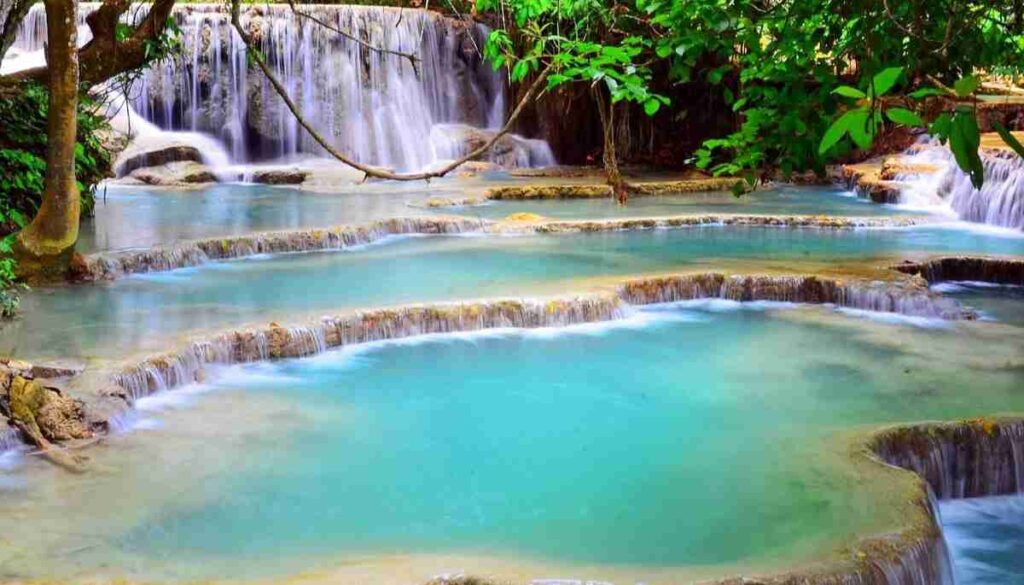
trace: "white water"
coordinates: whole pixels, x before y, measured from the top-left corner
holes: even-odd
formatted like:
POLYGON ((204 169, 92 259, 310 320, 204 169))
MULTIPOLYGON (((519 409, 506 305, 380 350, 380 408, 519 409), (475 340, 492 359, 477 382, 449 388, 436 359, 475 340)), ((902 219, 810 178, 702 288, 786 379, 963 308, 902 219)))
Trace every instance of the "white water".
MULTIPOLYGON (((339 5, 303 5, 301 9, 373 46, 415 55, 419 60, 415 69, 405 57, 372 51, 306 19, 296 19, 285 5, 251 7, 242 18, 261 51, 304 115, 333 145, 361 162, 405 171, 433 167, 473 149, 466 142, 466 127, 486 137, 504 123, 507 106, 504 73, 494 71, 479 55, 488 30, 480 24, 467 24, 426 11, 339 5)), ((145 72, 130 90, 130 104, 138 114, 139 138, 155 147, 187 143, 200 149, 208 165, 225 174, 231 164, 305 156, 325 156, 321 147, 302 129, 259 70, 247 64, 245 49, 221 5, 190 4, 176 8, 173 15, 182 31, 182 52, 174 59, 158 63, 145 72)), ((41 4, 31 8, 9 58, 3 62, 4 71, 41 64, 46 26, 41 4)), ((546 166, 556 163, 546 142, 509 135, 492 159, 507 166, 546 166)), ((96 5, 81 5, 79 44, 91 38, 83 19, 96 5)))
POLYGON ((942 170, 933 174, 907 175, 897 176, 896 180, 904 182, 907 186, 902 190, 900 205, 904 208, 947 214, 965 221, 1024 231, 1024 160, 1009 151, 996 153, 982 153, 985 175, 984 184, 980 190, 973 186, 969 176, 959 168, 948 148, 935 146, 903 157, 903 161, 908 163, 933 165, 942 170))

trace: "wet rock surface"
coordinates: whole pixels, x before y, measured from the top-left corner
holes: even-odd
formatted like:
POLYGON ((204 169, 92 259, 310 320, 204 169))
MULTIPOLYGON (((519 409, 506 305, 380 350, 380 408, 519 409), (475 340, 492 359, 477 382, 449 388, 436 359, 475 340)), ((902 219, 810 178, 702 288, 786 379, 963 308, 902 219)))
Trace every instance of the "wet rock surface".
POLYGON ((123 176, 129 174, 138 169, 161 166, 176 162, 187 162, 202 163, 203 159, 199 150, 193 146, 181 144, 158 147, 152 150, 137 152, 138 149, 131 149, 125 152, 118 161, 117 166, 118 175, 123 176))
POLYGON ((251 178, 252 182, 261 184, 276 185, 293 185, 303 183, 308 177, 311 172, 296 168, 289 169, 263 169, 255 171, 251 178))
POLYGON ((959 256, 937 258, 921 262, 906 262, 893 266, 893 269, 903 273, 920 275, 931 284, 948 281, 972 281, 1014 285, 1024 285, 1024 260, 1013 259, 959 256))
POLYGON ((1017 419, 982 418, 958 422, 915 425, 896 428, 880 433, 870 445, 882 460, 892 465, 913 471, 926 480, 936 495, 941 498, 964 498, 1024 492, 1024 461, 1021 457, 1024 452, 1024 421, 1017 419))
POLYGON ((217 176, 203 164, 189 161, 170 162, 160 166, 155 166, 136 169, 129 175, 130 179, 144 184, 156 186, 188 186, 206 184, 218 182, 217 176))

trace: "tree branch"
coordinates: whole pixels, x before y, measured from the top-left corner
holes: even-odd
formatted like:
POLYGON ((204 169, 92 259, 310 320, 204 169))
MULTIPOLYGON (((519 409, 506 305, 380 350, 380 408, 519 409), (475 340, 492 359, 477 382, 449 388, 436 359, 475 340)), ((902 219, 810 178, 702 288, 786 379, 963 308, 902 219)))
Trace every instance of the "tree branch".
POLYGON ((389 54, 401 57, 409 60, 411 66, 415 69, 419 59, 416 55, 395 50, 388 49, 375 46, 361 39, 350 33, 332 25, 309 13, 297 10, 294 0, 288 0, 288 3, 293 13, 298 17, 307 19, 323 27, 372 51, 384 54, 389 54))
MULTIPOLYGON (((176 0, 154 0, 145 18, 134 27, 132 35, 123 41, 117 40, 117 26, 121 17, 131 5, 131 0, 104 0, 101 6, 85 18, 93 34, 92 40, 78 51, 81 74, 80 84, 90 87, 100 84, 122 73, 143 67, 150 58, 146 49, 147 43, 156 41, 163 33, 176 0)), ((17 72, 5 78, 14 81, 45 81, 48 75, 46 66, 17 72)))
POLYGON ((335 159, 364 173, 365 177, 404 181, 427 180, 444 176, 466 162, 474 159, 485 153, 505 135, 509 133, 515 121, 525 108, 526 104, 534 99, 546 80, 553 65, 548 65, 531 85, 509 117, 505 125, 486 143, 462 157, 437 170, 417 173, 398 174, 375 168, 351 159, 336 148, 312 126, 288 94, 285 88, 265 61, 261 53, 251 48, 252 43, 240 20, 240 0, 231 0, 231 23, 251 56, 300 125, 335 159))
POLYGON ((10 6, 6 13, 0 12, 3 17, 3 21, 0 21, 0 61, 4 56, 16 39, 18 31, 22 22, 23 22, 35 0, 1 0, 0 6, 5 5, 10 6))

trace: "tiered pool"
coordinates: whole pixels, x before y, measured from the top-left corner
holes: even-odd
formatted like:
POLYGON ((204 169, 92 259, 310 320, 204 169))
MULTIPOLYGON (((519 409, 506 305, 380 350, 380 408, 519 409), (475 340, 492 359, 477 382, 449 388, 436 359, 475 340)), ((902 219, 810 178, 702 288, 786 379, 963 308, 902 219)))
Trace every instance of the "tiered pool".
POLYGON ((70 478, 37 462, 17 470, 1 507, 4 517, 32 518, 8 526, 1 565, 12 575, 39 572, 39 551, 49 555, 44 575, 81 578, 122 574, 139 579, 276 578, 298 572, 379 571, 377 582, 391 582, 414 570, 422 581, 441 570, 477 572, 538 571, 534 577, 618 578, 654 583, 804 562, 866 534, 899 526, 888 483, 850 462, 844 434, 850 427, 924 418, 945 418, 1024 409, 1021 356, 1009 344, 1022 342, 1020 330, 991 331, 975 324, 931 331, 846 318, 817 309, 713 302, 653 308, 617 324, 532 332, 433 337, 353 348, 312 358, 222 369, 209 384, 144 400, 132 431, 94 451, 96 473, 70 478))
MULTIPOLYGON (((710 300, 630 308, 618 321, 525 331, 503 329, 356 345, 307 358, 205 368, 200 382, 143 398, 115 421, 116 431, 88 449, 88 473, 75 476, 19 453, 0 456, 0 518, 4 518, 0 579, 184 581, 205 580, 419 583, 439 575, 469 574, 516 582, 563 578, 651 584, 818 568, 847 559, 862 538, 901 531, 915 512, 913 481, 864 458, 858 446, 882 424, 1024 412, 1024 321, 1019 289, 956 283, 935 287, 981 310, 981 322, 945 322, 788 304, 710 300)), ((609 289, 631 277, 696 272, 895 278, 885 267, 905 259, 964 254, 1024 257, 1024 236, 938 224, 896 228, 821 229, 710 225, 662 230, 559 234, 396 237, 346 251, 259 256, 95 283, 29 291, 19 320, 0 329, 0 354, 35 359, 76 357, 98 371, 181 346, 185 339, 258 323, 300 324, 334 311, 470 299, 564 296, 609 289)), ((88 228, 88 250, 115 250, 272 229, 299 229, 438 212, 408 205, 426 197, 412 188, 334 195, 280 188, 227 185, 200 192, 112 191, 88 228)), ((726 194, 639 198, 624 209, 602 201, 497 202, 442 211, 496 219, 517 211, 573 219, 702 213, 895 215, 900 209, 873 207, 829 189, 781 188, 736 201, 726 194)), ((959 537, 951 539, 959 582, 986 578, 961 558, 977 558, 978 512, 956 513, 958 503, 942 505, 959 537)))

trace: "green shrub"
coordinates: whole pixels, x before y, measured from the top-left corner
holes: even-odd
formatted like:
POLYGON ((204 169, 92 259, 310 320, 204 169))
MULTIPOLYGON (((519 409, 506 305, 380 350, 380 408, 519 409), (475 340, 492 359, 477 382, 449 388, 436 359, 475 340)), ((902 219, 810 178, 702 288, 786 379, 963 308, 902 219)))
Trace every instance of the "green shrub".
MULTIPOLYGON (((0 318, 9 317, 17 307, 17 287, 14 276, 14 261, 10 254, 13 234, 32 220, 41 203, 46 162, 48 95, 46 89, 39 85, 28 85, 17 96, 0 98, 0 203, 0 318)), ((83 215, 92 215, 96 185, 111 173, 111 156, 102 144, 98 134, 107 127, 106 119, 96 113, 97 103, 85 96, 81 96, 78 121, 78 143, 76 147, 76 171, 83 215)))

